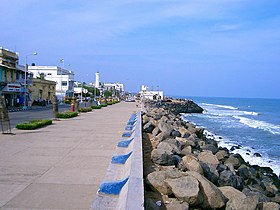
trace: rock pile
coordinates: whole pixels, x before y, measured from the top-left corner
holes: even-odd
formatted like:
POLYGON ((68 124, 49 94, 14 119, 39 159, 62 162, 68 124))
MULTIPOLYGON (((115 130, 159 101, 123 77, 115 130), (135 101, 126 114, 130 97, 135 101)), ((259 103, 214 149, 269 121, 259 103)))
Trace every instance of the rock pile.
POLYGON ((145 188, 145 205, 146 209, 167 209, 171 210, 190 209, 224 209, 229 210, 240 209, 279 210, 280 206, 280 181, 270 168, 248 165, 239 154, 233 154, 225 148, 218 147, 217 142, 207 138, 203 133, 203 129, 182 120, 176 111, 171 111, 169 106, 157 104, 146 104, 147 112, 143 114, 143 142, 144 166, 145 188))

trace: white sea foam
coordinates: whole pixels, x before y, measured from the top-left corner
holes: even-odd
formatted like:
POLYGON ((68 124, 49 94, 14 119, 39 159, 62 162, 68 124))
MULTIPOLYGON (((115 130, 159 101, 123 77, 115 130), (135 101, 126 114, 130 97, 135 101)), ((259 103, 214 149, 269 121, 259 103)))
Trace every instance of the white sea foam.
POLYGON ((263 129, 261 130, 268 131, 273 134, 279 134, 280 136, 280 127, 279 125, 275 125, 267 122, 256 120, 250 119, 245 117, 237 116, 233 116, 234 118, 239 120, 239 122, 248 126, 252 128, 263 129))
MULTIPOLYGON (((252 148, 248 147, 241 147, 240 149, 236 149, 231 152, 233 153, 237 153, 241 155, 245 161, 250 163, 252 165, 256 165, 264 167, 270 167, 276 175, 280 175, 280 160, 272 160, 268 158, 267 158, 265 154, 261 154, 262 156, 263 157, 258 157, 254 156, 254 153, 259 152, 252 148)), ((218 142, 218 146, 224 147, 230 150, 233 147, 231 146, 236 146, 239 144, 236 144, 225 138, 214 134, 207 130, 204 130, 204 136, 205 134, 207 138, 212 139, 218 142)))
POLYGON ((244 111, 243 113, 246 115, 251 115, 256 116, 260 114, 256 112, 254 112, 244 111))
POLYGON ((210 106, 214 106, 227 109, 235 110, 239 109, 237 108, 232 106, 224 105, 214 104, 206 103, 202 103, 203 105, 210 106))

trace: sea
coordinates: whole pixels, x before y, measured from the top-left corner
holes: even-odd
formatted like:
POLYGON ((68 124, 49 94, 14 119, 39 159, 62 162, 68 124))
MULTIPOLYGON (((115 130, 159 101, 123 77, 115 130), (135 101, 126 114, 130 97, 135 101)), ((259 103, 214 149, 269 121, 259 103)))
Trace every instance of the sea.
POLYGON ((233 150, 233 153, 239 153, 244 159, 244 160, 252 165, 258 165, 272 168, 275 174, 278 176, 280 175, 280 99, 266 99, 244 98, 233 98, 187 97, 178 97, 192 100, 204 109, 203 114, 183 114, 182 118, 187 121, 191 122, 200 127, 205 128, 205 135, 209 138, 215 139, 218 143, 219 146, 231 149, 233 146, 238 149, 233 150))

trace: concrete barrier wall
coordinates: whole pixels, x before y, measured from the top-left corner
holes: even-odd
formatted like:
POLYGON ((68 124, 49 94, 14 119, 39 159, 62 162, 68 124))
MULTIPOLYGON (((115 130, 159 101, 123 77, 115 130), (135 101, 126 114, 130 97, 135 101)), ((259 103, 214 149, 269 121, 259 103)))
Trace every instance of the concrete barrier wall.
POLYGON ((103 181, 99 187, 96 198, 92 204, 91 209, 98 210, 114 210, 144 210, 144 196, 143 173, 142 139, 142 126, 141 111, 136 114, 132 114, 124 129, 121 140, 117 144, 116 149, 103 181))

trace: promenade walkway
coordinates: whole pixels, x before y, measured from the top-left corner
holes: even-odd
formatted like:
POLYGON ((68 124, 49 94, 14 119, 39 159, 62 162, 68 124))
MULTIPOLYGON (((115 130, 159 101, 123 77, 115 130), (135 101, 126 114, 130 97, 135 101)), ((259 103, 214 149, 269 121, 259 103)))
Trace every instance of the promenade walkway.
POLYGON ((0 209, 27 209, 89 209, 92 202, 95 198, 98 187, 104 176, 113 154, 117 143, 121 138, 121 134, 124 130, 127 121, 133 112, 139 111, 135 103, 129 103, 121 102, 121 103, 87 113, 72 119, 57 121, 53 121, 53 125, 34 131, 28 131, 12 130, 16 135, 0 135, 0 209))

